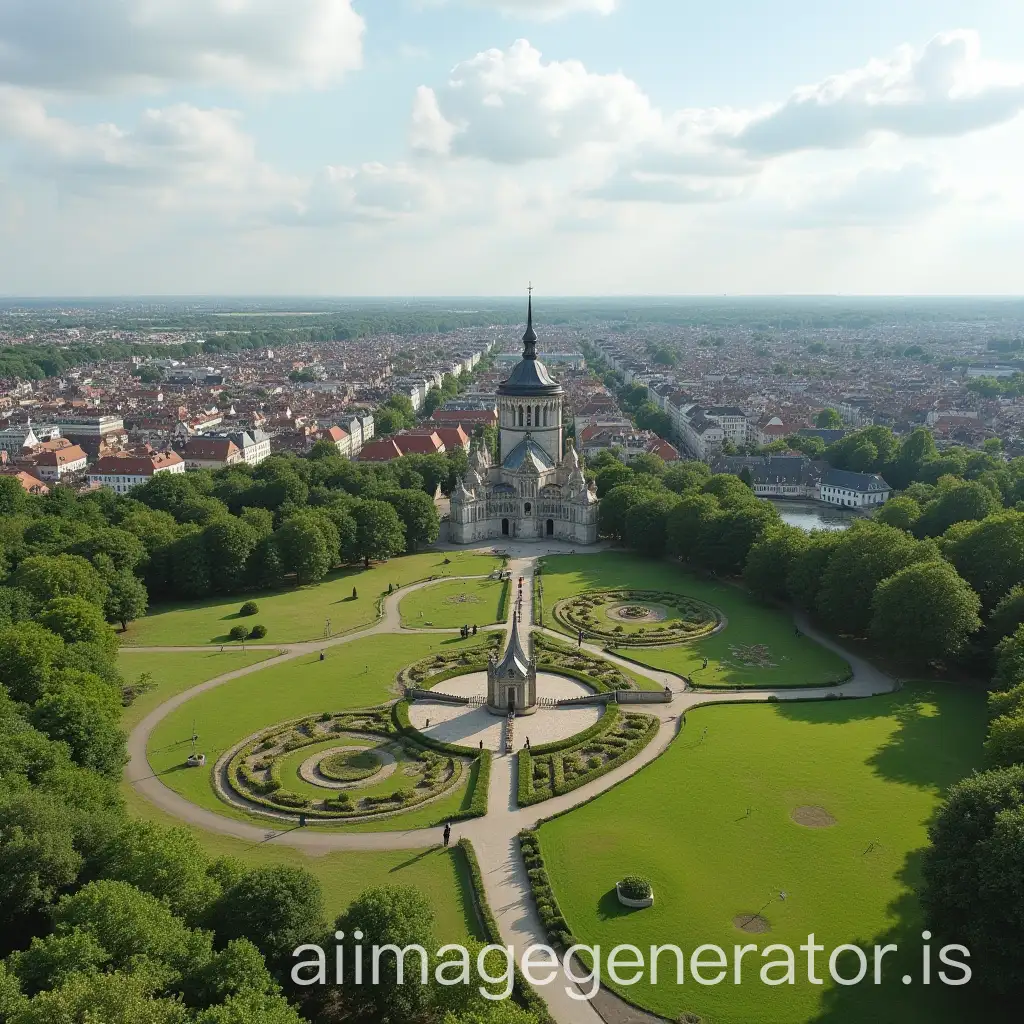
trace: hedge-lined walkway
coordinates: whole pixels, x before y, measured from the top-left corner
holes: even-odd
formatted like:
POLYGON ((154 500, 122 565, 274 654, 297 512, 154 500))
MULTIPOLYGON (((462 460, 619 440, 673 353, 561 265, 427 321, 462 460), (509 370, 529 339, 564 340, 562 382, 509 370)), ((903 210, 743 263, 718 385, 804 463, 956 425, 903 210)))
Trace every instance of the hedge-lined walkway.
MULTIPOLYGON (((657 730, 650 742, 632 759, 577 789, 531 807, 519 808, 514 756, 495 757, 491 768, 486 816, 456 825, 455 834, 472 840, 479 860, 484 888, 504 941, 515 948, 517 958, 527 946, 547 941, 536 913, 516 837, 522 829, 535 827, 539 820, 570 810, 639 772, 666 749, 678 733, 683 714, 691 708, 708 703, 823 699, 836 696, 863 697, 892 691, 893 681, 863 659, 849 653, 798 616, 798 627, 811 638, 848 660, 854 672, 849 683, 823 688, 725 691, 711 694, 688 691, 681 677, 617 658, 586 642, 583 649, 620 666, 657 687, 669 687, 673 695, 671 703, 643 706, 657 721, 657 730)), ((150 733, 164 717, 196 695, 250 673, 310 653, 381 633, 420 632, 403 630, 397 604, 413 590, 433 584, 426 582, 399 589, 384 599, 383 614, 377 624, 349 635, 322 642, 274 646, 283 651, 278 657, 225 674, 175 696, 147 715, 129 735, 126 775, 131 785, 157 806, 191 826, 251 842, 283 844, 313 855, 342 850, 379 851, 422 849, 439 841, 438 828, 365 833, 312 831, 295 827, 281 831, 231 819, 193 804, 166 787, 149 769, 145 751, 150 733)), ((510 631, 518 577, 525 577, 521 635, 526 641, 533 625, 533 576, 538 557, 561 549, 520 544, 508 546, 513 586, 505 632, 510 631)), ((572 999, 565 991, 568 980, 560 977, 540 992, 559 1024, 602 1024, 602 1019, 592 1005, 572 999)), ((564 635, 552 633, 564 643, 564 635)))

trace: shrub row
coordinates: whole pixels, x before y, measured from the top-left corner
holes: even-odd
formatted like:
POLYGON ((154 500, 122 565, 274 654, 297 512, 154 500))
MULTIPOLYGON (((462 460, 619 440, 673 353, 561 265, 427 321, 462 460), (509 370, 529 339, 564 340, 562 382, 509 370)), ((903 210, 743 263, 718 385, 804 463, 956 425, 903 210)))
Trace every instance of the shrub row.
POLYGON ((575 944, 575 940, 558 904, 546 872, 537 834, 529 829, 519 832, 520 850, 523 857, 538 915, 552 946, 563 951, 575 944))
POLYGON ((498 606, 496 622, 504 622, 507 616, 509 595, 511 590, 511 581, 504 581, 498 606))
MULTIPOLYGON (((499 927, 487 900, 483 885, 482 873, 471 840, 462 837, 456 845, 465 859, 469 874, 475 903, 483 929, 485 939, 489 944, 503 945, 499 927)), ((514 965, 513 993, 518 1003, 528 1012, 533 1014, 539 1024, 554 1024, 545 1001, 538 995, 521 974, 518 965, 514 965)))
MULTIPOLYGON (((641 730, 629 729, 628 734, 621 737, 626 743, 613 742, 619 737, 606 737, 599 742, 612 747, 617 752, 608 760, 579 773, 570 781, 566 781, 564 759, 592 747, 596 749, 595 735, 588 730, 580 734, 562 748, 550 752, 538 746, 531 751, 521 750, 518 755, 518 775, 517 796, 520 806, 528 806, 572 791, 606 774, 639 754, 654 737, 660 727, 660 721, 652 716, 637 716, 648 720, 641 730), (534 757, 550 756, 551 772, 551 787, 536 788, 533 781, 534 757)), ((610 715, 606 714, 596 725, 600 725, 610 715)))

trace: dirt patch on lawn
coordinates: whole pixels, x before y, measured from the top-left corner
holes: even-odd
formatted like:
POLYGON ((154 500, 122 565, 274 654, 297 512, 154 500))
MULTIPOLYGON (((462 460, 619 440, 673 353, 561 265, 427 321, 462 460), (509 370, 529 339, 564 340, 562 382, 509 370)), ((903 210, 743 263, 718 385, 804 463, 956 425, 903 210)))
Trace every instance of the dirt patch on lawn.
POLYGON ((796 823, 807 828, 827 828, 838 824, 836 820, 825 808, 818 806, 800 806, 792 810, 790 817, 796 823))
POLYGON ((734 927, 748 934, 763 934, 771 930, 770 922, 765 918, 758 914, 742 914, 734 917, 733 922, 734 927))

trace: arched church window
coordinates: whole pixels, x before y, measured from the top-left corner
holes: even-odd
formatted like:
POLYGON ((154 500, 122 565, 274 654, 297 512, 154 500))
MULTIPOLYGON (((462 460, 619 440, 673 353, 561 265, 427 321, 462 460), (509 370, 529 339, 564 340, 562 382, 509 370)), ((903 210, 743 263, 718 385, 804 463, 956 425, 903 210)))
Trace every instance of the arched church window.
POLYGON ((522 406, 518 406, 518 426, 522 427, 524 424, 524 410, 522 406))
POLYGON ((543 409, 543 424, 546 428, 548 425, 548 408, 546 405, 543 409))
POLYGON ((527 406, 527 410, 526 425, 531 427, 532 423, 532 417, 531 415, 533 410, 533 406, 527 406))

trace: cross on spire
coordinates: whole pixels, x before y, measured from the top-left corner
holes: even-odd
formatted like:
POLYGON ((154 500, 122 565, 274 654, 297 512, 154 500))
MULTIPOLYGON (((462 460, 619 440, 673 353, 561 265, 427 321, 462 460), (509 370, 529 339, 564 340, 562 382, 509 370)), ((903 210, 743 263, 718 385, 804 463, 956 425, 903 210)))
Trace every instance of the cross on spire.
POLYGON ((523 356, 524 359, 536 359, 536 346, 537 336, 533 328, 532 321, 532 295, 533 287, 531 281, 528 287, 528 318, 526 330, 523 336, 524 345, 523 356))

